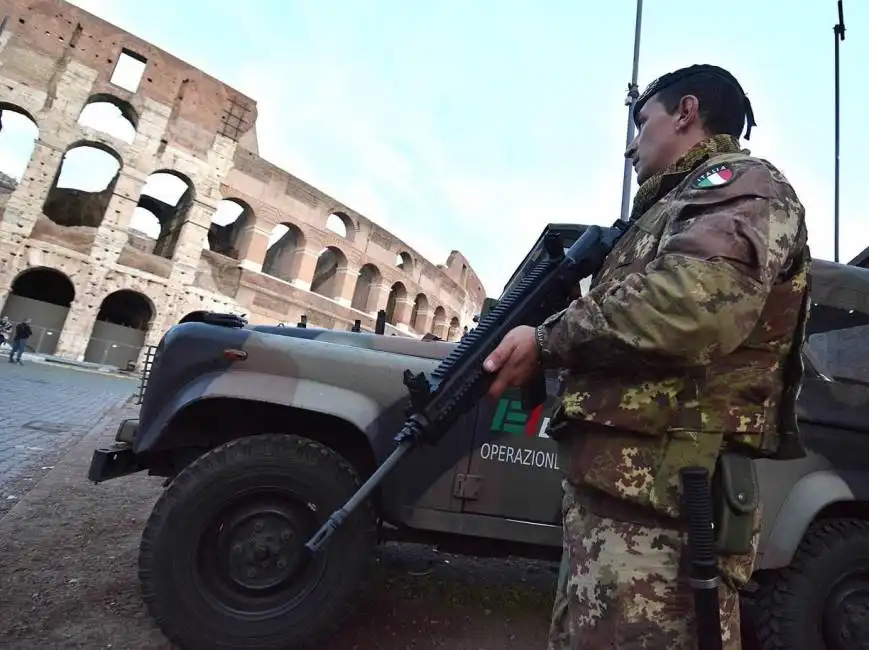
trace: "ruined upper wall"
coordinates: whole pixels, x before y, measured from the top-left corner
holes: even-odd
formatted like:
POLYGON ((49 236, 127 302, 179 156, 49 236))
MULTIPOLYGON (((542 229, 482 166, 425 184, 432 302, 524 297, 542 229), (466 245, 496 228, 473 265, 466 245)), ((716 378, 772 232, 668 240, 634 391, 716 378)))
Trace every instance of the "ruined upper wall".
MULTIPOLYGON (((276 224, 299 226, 306 245, 295 244, 295 260, 285 259, 278 276, 306 292, 319 272, 317 257, 326 246, 339 251, 341 278, 329 294, 343 305, 367 300, 342 293, 353 293, 348 285, 357 272, 381 288, 400 286, 398 303, 423 297, 419 311, 435 322, 451 323, 454 316, 466 324, 482 303, 485 293, 466 259, 454 250, 446 264, 434 264, 407 244, 350 207, 260 157, 256 150, 256 102, 168 53, 72 5, 58 0, 23 2, 0 0, 0 16, 9 15, 8 27, 1 37, 0 102, 5 100, 32 113, 40 130, 38 162, 20 194, 28 210, 40 210, 50 180, 41 177, 54 171, 66 151, 83 143, 111 149, 121 166, 118 185, 106 190, 99 214, 109 214, 109 221, 75 226, 91 228, 92 252, 116 250, 97 241, 98 230, 124 248, 116 263, 168 278, 176 268, 188 267, 181 280, 188 283, 201 264, 201 239, 212 230, 222 240, 218 252, 236 258, 239 267, 266 274, 266 240, 276 224), (180 175, 191 192, 167 232, 168 247, 153 246, 146 264, 133 263, 128 249, 141 252, 142 243, 128 232, 131 211, 148 198, 139 196, 143 179, 159 170, 180 175), (114 104, 132 124, 136 133, 133 143, 116 142, 74 122, 85 106, 96 99, 114 104), (145 69, 134 93, 111 81, 119 57, 124 52, 145 60, 145 69), (207 223, 220 197, 239 200, 251 208, 237 223, 218 231, 207 223), (347 238, 337 237, 325 224, 331 214, 337 214, 347 227, 347 238)), ((62 213, 71 192, 54 191, 54 227, 68 227, 62 213)), ((367 314, 387 298, 378 288, 371 289, 370 309, 359 309, 367 314)), ((70 239, 55 233, 53 241, 70 239)), ((224 293, 234 297, 237 288, 224 293)))
MULTIPOLYGON (((236 170, 225 183, 261 200, 275 201, 277 210, 282 210, 283 196, 295 197, 316 211, 342 212, 355 222, 355 241, 364 253, 408 254, 414 260, 415 280, 424 286, 435 286, 457 297, 468 291, 472 300, 480 304, 485 293, 477 276, 463 257, 467 274, 446 264, 432 263, 401 240, 350 208, 287 172, 260 158, 256 136, 257 107, 254 100, 161 49, 63 0, 42 0, 38 2, 0 0, 0 15, 9 15, 7 43, 4 54, 4 77, 47 93, 47 105, 55 101, 57 85, 72 60, 99 72, 91 95, 107 94, 125 101, 141 116, 148 100, 171 107, 172 112, 164 135, 166 143, 204 159, 213 147, 216 133, 223 135, 239 143, 235 156, 236 170), (146 66, 136 93, 110 83, 118 59, 123 52, 144 59, 146 66), (259 182, 261 191, 248 192, 259 182), (372 242, 377 250, 365 250, 372 242)), ((302 223, 319 225, 303 218, 302 223)))
POLYGON ((239 147, 235 151, 233 163, 225 181, 224 196, 243 199, 252 204, 262 227, 270 228, 281 223, 291 223, 325 230, 327 218, 333 214, 340 214, 347 227, 348 237, 352 246, 371 260, 387 268, 393 266, 396 256, 409 256, 411 270, 406 274, 425 291, 435 288, 451 295, 460 302, 467 296, 479 307, 486 296, 480 280, 462 254, 454 250, 446 265, 433 263, 408 244, 363 215, 322 191, 252 152, 239 147), (458 261, 455 269, 451 265, 454 257, 458 261))
POLYGON ((3 39, 9 39, 5 49, 3 74, 6 79, 47 93, 45 110, 57 99, 57 84, 72 61, 98 71, 98 79, 92 94, 106 93, 127 101, 141 116, 145 102, 149 100, 171 107, 170 121, 165 133, 166 143, 203 159, 212 148, 217 133, 238 141, 244 139, 250 148, 252 139, 244 137, 252 131, 257 115, 256 101, 168 53, 73 5, 57 0, 26 2, 19 0, 0 0, 0 16, 10 16, 3 39), (110 82, 122 52, 145 62, 145 68, 135 93, 110 82))

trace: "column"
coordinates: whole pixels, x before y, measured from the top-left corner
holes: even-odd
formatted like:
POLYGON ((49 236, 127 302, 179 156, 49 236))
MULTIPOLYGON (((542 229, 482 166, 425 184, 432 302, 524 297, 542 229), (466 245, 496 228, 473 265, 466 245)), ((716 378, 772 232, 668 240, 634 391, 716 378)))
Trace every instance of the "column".
POLYGON ((430 330, 433 318, 433 310, 430 309, 418 310, 415 323, 408 323, 413 330, 422 335, 429 332, 430 330))
POLYGON ((404 325, 406 329, 409 325, 410 317, 413 308, 414 300, 406 296, 401 298, 397 298, 395 304, 394 316, 392 320, 394 325, 404 325))
POLYGON ((319 255, 315 251, 308 247, 302 249, 298 249, 294 255, 298 257, 298 274, 292 279, 291 283, 298 288, 309 291, 313 280, 319 255))
POLYGON ((372 283, 369 295, 368 305, 368 309, 371 314, 376 316, 376 313, 382 309, 385 310, 387 307, 389 296, 391 289, 391 285, 388 284, 382 283, 372 283))
POLYGON ((257 272, 262 272, 262 269, 268 247, 268 242, 270 235, 270 231, 264 229, 256 222, 245 226, 240 233, 238 241, 238 250, 240 266, 246 269, 257 272))
POLYGON ((90 257, 98 263, 109 264, 117 262, 123 248, 128 240, 128 231, 134 210, 138 202, 142 188, 146 180, 144 176, 138 175, 122 168, 102 220, 96 234, 90 252, 90 257))
POLYGON ((334 299, 343 306, 349 307, 351 306, 356 283, 358 280, 359 274, 358 270, 353 269, 348 266, 342 266, 337 269, 335 281, 335 294, 334 299))
POLYGON ((0 229, 14 237, 25 238, 29 237, 37 220, 42 214, 42 208, 56 176, 59 171, 63 154, 63 148, 41 138, 36 142, 30 162, 17 187, 8 200, 0 225, 0 229))
POLYGON ((191 206, 182 225, 171 257, 173 265, 170 280, 179 282, 183 284, 190 284, 194 281, 204 242, 215 210, 215 206, 200 200, 195 200, 191 206))
POLYGON ((93 294, 100 295, 103 283, 99 282, 88 288, 88 293, 83 296, 77 296, 73 302, 69 311, 55 351, 55 356, 76 361, 83 361, 101 303, 100 301, 93 302, 93 294))

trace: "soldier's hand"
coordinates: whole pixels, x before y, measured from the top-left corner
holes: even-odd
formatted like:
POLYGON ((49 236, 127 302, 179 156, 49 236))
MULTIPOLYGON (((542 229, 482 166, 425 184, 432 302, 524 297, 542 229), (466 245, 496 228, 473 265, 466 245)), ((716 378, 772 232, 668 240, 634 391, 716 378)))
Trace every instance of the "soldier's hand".
POLYGON ((534 328, 529 326, 519 326, 509 331, 496 349, 484 360, 484 371, 497 374, 489 390, 490 397, 497 398, 506 390, 511 387, 518 387, 526 384, 539 368, 539 357, 534 328))

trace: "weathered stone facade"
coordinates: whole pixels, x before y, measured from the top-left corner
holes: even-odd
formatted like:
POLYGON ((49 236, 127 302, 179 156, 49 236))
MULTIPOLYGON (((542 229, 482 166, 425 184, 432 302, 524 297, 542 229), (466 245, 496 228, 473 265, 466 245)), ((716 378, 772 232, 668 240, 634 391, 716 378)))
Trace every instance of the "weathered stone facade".
POLYGON ((16 184, 0 181, 0 286, 7 311, 13 294, 67 308, 59 326, 35 324, 58 339, 51 345, 33 342, 57 355, 77 359, 108 355, 113 334, 102 334, 100 353, 92 352, 98 321, 139 330, 145 343, 154 345, 166 329, 188 313, 204 309, 245 313, 252 323, 295 323, 303 313, 311 326, 348 329, 357 318, 370 331, 379 308, 388 310, 387 332, 418 337, 429 332, 455 341, 480 307, 485 296, 481 283, 464 256, 454 250, 444 265, 436 265, 362 215, 258 156, 255 101, 161 50, 72 5, 54 0, 27 3, 0 0, 0 16, 10 16, 0 40, 0 110, 30 117, 39 131, 29 165, 16 184), (91 192, 57 185, 69 153, 84 147, 105 152, 117 161, 117 172, 105 188, 91 192), (94 103, 116 108, 132 127, 128 141, 81 122, 82 113, 94 103), (175 206, 142 191, 148 180, 158 176, 180 180, 183 191, 175 206), (125 90, 113 76, 122 58, 143 68, 136 87, 125 90), (212 222, 219 203, 231 200, 241 212, 234 222, 222 225, 212 222), (138 209, 159 220, 158 233, 150 236, 131 223, 138 209), (52 279, 67 287, 55 288, 56 301, 33 293, 52 279), (138 314, 150 312, 149 317, 111 316, 139 300, 138 314), (21 281, 34 269, 40 270, 39 280, 21 281))

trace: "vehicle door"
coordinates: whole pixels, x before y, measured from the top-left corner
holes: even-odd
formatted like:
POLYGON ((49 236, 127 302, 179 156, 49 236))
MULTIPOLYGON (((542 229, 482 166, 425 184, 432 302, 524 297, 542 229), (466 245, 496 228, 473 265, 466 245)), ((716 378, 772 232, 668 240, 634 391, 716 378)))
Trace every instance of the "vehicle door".
POLYGON ((545 524, 561 525, 561 463, 555 442, 546 435, 549 421, 555 405, 559 383, 555 372, 547 374, 547 401, 533 410, 523 409, 520 390, 510 390, 498 401, 483 399, 478 408, 474 440, 466 475, 457 479, 463 490, 463 512, 545 524))

